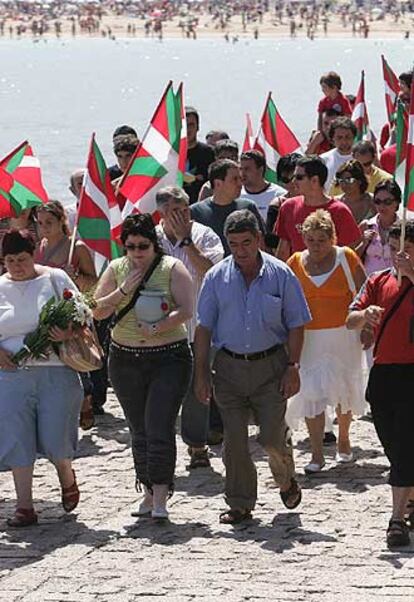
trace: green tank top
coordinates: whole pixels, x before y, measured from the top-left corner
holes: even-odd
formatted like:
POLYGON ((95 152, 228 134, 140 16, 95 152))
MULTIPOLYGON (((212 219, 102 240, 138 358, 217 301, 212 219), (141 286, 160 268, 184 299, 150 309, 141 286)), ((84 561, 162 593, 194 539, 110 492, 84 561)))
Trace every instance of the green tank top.
MULTIPOLYGON (((171 271, 177 262, 176 258, 164 255, 148 281, 142 294, 138 299, 135 307, 130 310, 115 326, 112 331, 112 339, 122 345, 136 347, 140 346, 144 343, 148 346, 155 346, 164 344, 165 340, 172 341, 182 340, 188 338, 185 323, 161 334, 155 334, 144 339, 138 326, 138 321, 150 323, 156 322, 169 314, 176 306, 171 290, 171 271)), ((127 256, 111 261, 111 267, 114 273, 117 285, 121 285, 130 270, 130 263, 127 256)), ((127 305, 133 296, 133 291, 122 300, 117 307, 117 312, 127 305)))

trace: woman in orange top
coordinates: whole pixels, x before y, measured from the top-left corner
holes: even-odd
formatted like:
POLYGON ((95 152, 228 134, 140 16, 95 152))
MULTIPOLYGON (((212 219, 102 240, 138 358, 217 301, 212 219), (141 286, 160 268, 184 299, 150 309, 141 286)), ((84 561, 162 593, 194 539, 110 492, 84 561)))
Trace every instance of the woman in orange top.
POLYGON ((337 463, 351 462, 353 458, 349 438, 349 430, 353 414, 364 414, 364 381, 362 369, 362 352, 359 339, 344 327, 348 308, 354 296, 365 280, 365 273, 358 257, 351 249, 336 246, 335 226, 328 211, 319 209, 307 217, 302 226, 302 233, 307 250, 296 253, 289 259, 288 264, 301 282, 313 319, 305 327, 305 338, 300 370, 301 384, 300 392, 289 400, 286 418, 290 425, 294 427, 298 419, 305 418, 309 432, 312 451, 311 462, 304 468, 307 474, 318 472, 324 467, 323 440, 326 409, 328 405, 336 407, 339 427, 338 447, 336 458, 337 463))

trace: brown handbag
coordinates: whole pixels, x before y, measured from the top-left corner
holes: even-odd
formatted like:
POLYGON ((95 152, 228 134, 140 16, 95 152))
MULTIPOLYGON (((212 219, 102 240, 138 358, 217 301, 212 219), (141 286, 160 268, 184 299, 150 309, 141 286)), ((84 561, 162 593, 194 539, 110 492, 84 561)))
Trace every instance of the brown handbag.
POLYGON ((83 327, 75 336, 59 344, 59 359, 66 365, 78 372, 90 372, 98 370, 103 367, 103 351, 99 343, 97 335, 94 327, 83 327))
MULTIPOLYGON (((104 353, 100 344, 95 328, 92 323, 91 327, 85 326, 75 332, 73 337, 67 340, 58 343, 58 355, 60 360, 69 367, 78 372, 90 372, 98 370, 103 367, 103 361, 104 353)), ((52 272, 50 273, 50 278, 57 300, 61 296, 52 272)))

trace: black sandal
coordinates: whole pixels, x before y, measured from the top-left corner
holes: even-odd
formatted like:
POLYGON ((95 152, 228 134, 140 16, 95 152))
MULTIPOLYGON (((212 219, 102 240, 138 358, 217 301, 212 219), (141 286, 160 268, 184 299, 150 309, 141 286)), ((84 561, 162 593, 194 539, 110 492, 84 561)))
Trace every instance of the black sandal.
POLYGON ((410 544, 409 530, 405 520, 401 519, 390 519, 389 524, 386 534, 387 545, 390 547, 399 547, 406 546, 410 544))
POLYGON ((225 524, 229 524, 233 525, 238 524, 247 520, 251 520, 252 516, 251 512, 248 510, 243 511, 230 509, 224 512, 219 515, 219 519, 220 523, 225 524))
POLYGON ((414 500, 409 500, 407 504, 407 507, 406 520, 409 524, 408 525, 411 530, 414 530, 414 500))
POLYGON ((280 496, 282 501, 284 505, 287 509, 292 510, 296 508, 301 503, 302 497, 302 492, 300 487, 295 478, 292 477, 290 486, 288 490, 284 492, 280 491, 280 496))

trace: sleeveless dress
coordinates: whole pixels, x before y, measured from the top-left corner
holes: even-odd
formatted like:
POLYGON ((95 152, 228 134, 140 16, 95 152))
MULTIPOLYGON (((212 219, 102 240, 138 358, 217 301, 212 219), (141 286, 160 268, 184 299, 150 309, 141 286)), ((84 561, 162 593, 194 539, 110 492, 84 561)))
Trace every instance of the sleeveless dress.
POLYGON ((313 319, 305 327, 304 345, 300 362, 301 389, 298 394, 288 400, 286 419, 291 428, 297 428, 300 420, 306 417, 313 418, 325 411, 328 406, 336 407, 340 403, 342 414, 350 411, 359 416, 365 412, 365 395, 366 373, 364 366, 363 354, 358 332, 346 329, 345 322, 349 306, 355 294, 350 288, 356 289, 352 279, 360 259, 351 249, 336 247, 337 257, 333 268, 329 273, 313 277, 306 272, 302 260, 303 253, 296 253, 289 259, 288 264, 298 278, 303 288, 313 319))

